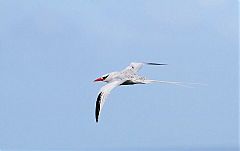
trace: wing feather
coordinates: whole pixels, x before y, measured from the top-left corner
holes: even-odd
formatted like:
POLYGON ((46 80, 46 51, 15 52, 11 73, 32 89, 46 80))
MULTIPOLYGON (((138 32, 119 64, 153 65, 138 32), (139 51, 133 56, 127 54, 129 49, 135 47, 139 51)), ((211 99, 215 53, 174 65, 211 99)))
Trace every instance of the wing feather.
POLYGON ((96 104, 95 113, 96 122, 98 122, 99 116, 107 97, 113 89, 120 85, 124 82, 125 82, 124 80, 120 81, 121 80, 117 81, 114 81, 110 83, 107 84, 101 88, 97 98, 96 104))
POLYGON ((144 65, 166 65, 168 64, 158 63, 149 63, 143 62, 145 63, 141 63, 131 62, 133 63, 129 63, 131 64, 124 69, 126 72, 126 70, 131 71, 135 73, 137 73, 143 66, 144 65))

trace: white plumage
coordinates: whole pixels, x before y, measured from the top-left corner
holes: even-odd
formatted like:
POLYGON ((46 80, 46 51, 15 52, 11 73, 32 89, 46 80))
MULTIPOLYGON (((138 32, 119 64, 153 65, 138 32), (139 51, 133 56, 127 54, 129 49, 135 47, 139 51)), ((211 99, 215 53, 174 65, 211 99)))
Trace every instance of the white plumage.
POLYGON ((131 64, 124 69, 124 70, 117 72, 112 72, 108 74, 106 74, 101 77, 96 79, 95 81, 100 81, 107 82, 107 84, 101 88, 98 94, 96 105, 95 114, 96 122, 98 122, 98 119, 102 109, 107 97, 113 89, 121 85, 125 85, 142 84, 147 84, 155 82, 172 84, 185 86, 180 82, 162 81, 153 80, 149 80, 137 74, 139 70, 144 66, 142 65, 165 65, 167 64, 149 63, 131 63, 131 64))

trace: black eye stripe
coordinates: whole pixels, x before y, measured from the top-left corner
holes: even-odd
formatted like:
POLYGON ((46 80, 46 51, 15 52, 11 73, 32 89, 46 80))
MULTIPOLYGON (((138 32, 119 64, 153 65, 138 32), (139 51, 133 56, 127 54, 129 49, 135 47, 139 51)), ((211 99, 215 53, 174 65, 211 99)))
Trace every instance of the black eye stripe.
POLYGON ((105 79, 104 80, 110 75, 108 75, 101 78, 105 79))

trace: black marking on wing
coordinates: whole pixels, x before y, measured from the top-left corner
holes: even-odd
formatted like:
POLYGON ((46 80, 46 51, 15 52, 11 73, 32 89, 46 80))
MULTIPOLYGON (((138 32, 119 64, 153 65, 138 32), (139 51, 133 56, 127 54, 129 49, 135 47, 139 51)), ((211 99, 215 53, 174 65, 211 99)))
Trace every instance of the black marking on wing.
POLYGON ((166 65, 168 64, 164 64, 160 63, 162 64, 158 63, 147 63, 145 64, 152 65, 166 65))
POLYGON ((103 92, 99 93, 99 94, 97 98, 96 104, 95 113, 96 122, 98 122, 98 120, 100 109, 101 99, 103 92))
POLYGON ((130 80, 127 80, 120 85, 131 85, 138 84, 130 80))

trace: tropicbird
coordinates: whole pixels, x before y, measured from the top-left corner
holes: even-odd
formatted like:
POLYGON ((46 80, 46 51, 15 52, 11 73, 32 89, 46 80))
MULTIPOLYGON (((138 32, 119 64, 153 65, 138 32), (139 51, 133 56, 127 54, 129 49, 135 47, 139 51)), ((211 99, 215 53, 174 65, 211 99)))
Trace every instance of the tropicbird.
POLYGON ((96 103, 95 114, 96 122, 98 122, 99 116, 107 97, 113 89, 121 85, 126 85, 143 84, 147 84, 157 82, 162 83, 173 84, 182 86, 186 86, 180 82, 166 81, 150 80, 137 74, 139 70, 144 66, 142 65, 166 65, 168 64, 158 63, 139 63, 133 62, 128 66, 124 69, 124 70, 116 72, 112 72, 104 75, 99 78, 95 79, 94 82, 101 81, 106 82, 107 84, 101 88, 98 94, 96 103))

